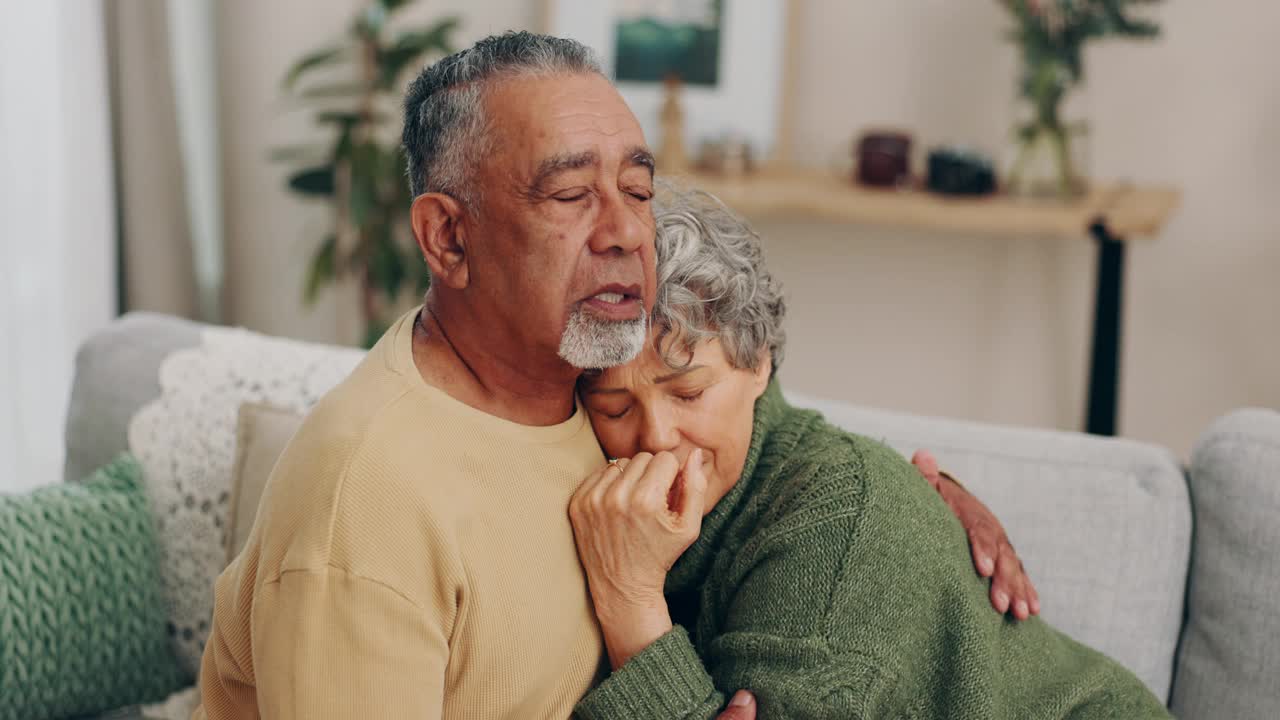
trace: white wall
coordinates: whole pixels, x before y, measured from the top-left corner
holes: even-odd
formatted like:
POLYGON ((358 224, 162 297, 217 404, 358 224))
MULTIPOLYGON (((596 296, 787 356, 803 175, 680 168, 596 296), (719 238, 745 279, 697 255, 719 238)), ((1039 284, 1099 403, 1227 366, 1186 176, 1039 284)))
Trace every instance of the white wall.
MULTIPOLYGON (((1093 124, 1092 165, 1098 177, 1176 183, 1185 191, 1184 207, 1157 241, 1135 245, 1129 264, 1120 424, 1124 434, 1169 445, 1184 457, 1204 424, 1223 411, 1245 404, 1280 406, 1280 172, 1280 73, 1269 34, 1280 26, 1280 6, 1261 0, 1238 0, 1229 11, 1214 3, 1171 0, 1157 8, 1166 35, 1150 45, 1116 43, 1090 50, 1087 102, 1093 124)), ((1087 241, 1000 240, 832 226, 795 219, 762 221, 771 265, 790 288, 792 315, 785 381, 797 390, 910 411, 1072 429, 1081 424, 1093 287, 1093 249, 1087 241)), ((799 159, 825 168, 840 164, 856 131, 871 124, 912 127, 922 144, 962 140, 996 152, 1004 148, 1013 108, 1014 49, 1001 38, 1007 24, 998 3, 937 0, 798 0, 800 25, 792 141, 799 159)), ((265 163, 267 149, 310 132, 305 116, 287 116, 278 100, 278 81, 289 61, 341 31, 359 0, 329 3, 277 2, 219 4, 230 319, 261 330, 321 340, 351 339, 353 318, 331 293, 313 311, 300 308, 303 266, 325 222, 324 210, 299 201, 284 190, 284 169, 265 163)), ((465 17, 461 43, 506 28, 541 28, 542 0, 424 2, 412 11, 422 17, 457 11, 465 17)))
POLYGON ((115 218, 112 189, 108 102, 101 8, 100 4, 16 3, 6 6, 0 29, 0 265, 5 271, 0 287, 0 491, 11 491, 62 480, 63 430, 76 348, 88 334, 106 324, 115 314, 115 218))
MULTIPOLYGON (((1280 407, 1280 172, 1280 76, 1271 35, 1280 25, 1280 6, 1260 0, 1221 4, 1171 0, 1156 8, 1166 34, 1153 44, 1113 43, 1096 46, 1087 55, 1092 165, 1097 177, 1174 183, 1184 190, 1184 206, 1158 240, 1135 244, 1129 260, 1120 421, 1121 433, 1170 445, 1184 456, 1209 420, 1228 409, 1248 404, 1280 407)), ((1093 287, 1094 250, 1083 238, 1080 243, 918 236, 867 229, 847 230, 769 223, 770 260, 790 282, 795 312, 787 378, 792 387, 883 406, 996 421, 1074 428, 1081 424, 1093 287)), ((794 141, 800 158, 819 164, 843 150, 857 127, 893 123, 912 127, 925 142, 959 139, 998 149, 1010 124, 1015 55, 998 37, 1007 24, 997 4, 899 0, 892 2, 804 2, 794 141)))

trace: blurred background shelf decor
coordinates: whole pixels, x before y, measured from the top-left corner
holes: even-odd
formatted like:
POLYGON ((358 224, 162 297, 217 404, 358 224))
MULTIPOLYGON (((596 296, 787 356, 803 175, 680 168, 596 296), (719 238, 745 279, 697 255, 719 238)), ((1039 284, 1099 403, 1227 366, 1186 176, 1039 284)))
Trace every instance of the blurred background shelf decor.
MULTIPOLYGON (((705 143, 741 139, 757 157, 768 157, 782 141, 781 108, 784 104, 788 15, 792 8, 788 0, 754 0, 746 5, 730 0, 538 0, 544 3, 543 31, 576 39, 596 50, 604 68, 611 76, 639 121, 651 145, 660 150, 678 140, 669 134, 681 133, 678 143, 693 153, 705 143), (683 111, 683 126, 664 123, 664 112, 674 79, 683 111)), ((667 164, 663 172, 677 172, 686 168, 667 164)))
POLYGON ((1016 23, 1010 34, 1020 53, 1021 65, 1017 85, 1018 117, 1014 132, 1018 147, 1006 182, 1009 191, 1025 195, 1070 198, 1085 193, 1089 175, 1087 146, 1089 130, 1088 118, 1067 103, 1071 94, 1077 93, 1085 75, 1084 49, 1089 42, 1111 36, 1151 39, 1159 35, 1157 24, 1130 15, 1135 6, 1151 6, 1162 0, 1001 0, 1016 23))
POLYGON ((447 51, 508 28, 559 32, 575 21, 612 63, 621 21, 637 32, 661 17, 700 28, 700 76, 669 83, 657 73, 620 83, 656 150, 677 125, 690 179, 719 193, 751 218, 789 298, 789 349, 783 380, 796 392, 907 412, 1067 430, 1086 426, 1102 253, 1123 291, 1117 307, 1115 432, 1168 446, 1184 458, 1210 419, 1244 405, 1279 405, 1280 227, 1280 75, 1273 58, 1280 6, 1261 0, 1232 3, 991 0, 957 3, 934 0, 584 1, 572 0, 275 0, 271 2, 61 0, 4 4, 0 17, 0 259, 12 276, 0 289, 0 397, 0 476, 37 484, 61 474, 63 421, 78 344, 124 312, 147 310, 315 342, 361 346, 398 303, 415 303, 426 273, 409 240, 397 143, 401 95, 412 72, 447 51), (939 195, 924 191, 928 154, 941 148, 967 148, 991 162, 999 189, 1007 186, 1019 143, 1011 130, 1034 118, 1035 77, 1050 77, 1044 99, 1063 129, 1087 119, 1088 142, 1072 142, 1073 165, 1091 187, 1072 199, 939 195), (906 131, 912 139, 903 189, 878 190, 854 184, 853 142, 873 128, 906 131), (694 170, 705 145, 727 174, 694 170), (1098 210, 1109 218, 1109 241, 1090 234, 1098 210))

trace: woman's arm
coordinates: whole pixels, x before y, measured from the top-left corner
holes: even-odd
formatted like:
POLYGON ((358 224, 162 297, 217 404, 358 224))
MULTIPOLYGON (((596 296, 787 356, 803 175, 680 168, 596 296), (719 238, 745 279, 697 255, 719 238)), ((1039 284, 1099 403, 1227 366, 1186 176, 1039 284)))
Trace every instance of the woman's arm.
POLYGON ((613 461, 587 478, 571 498, 569 511, 579 555, 583 565, 613 670, 619 669, 633 656, 673 629, 664 593, 665 577, 681 554, 696 540, 700 531, 706 480, 701 468, 701 450, 690 452, 683 469, 674 455, 666 452, 653 455, 644 452, 627 461, 613 461))
POLYGON ((865 716, 860 712, 851 714, 844 687, 852 681, 859 703, 876 697, 874 716, 895 716, 897 699, 885 699, 885 689, 892 679, 872 653, 832 653, 825 617, 841 579, 841 558, 828 552, 811 552, 814 537, 829 545, 828 534, 847 538, 851 514, 842 511, 794 535, 791 542, 769 551, 731 592, 733 608, 720 635, 712 640, 710 657, 700 657, 684 628, 673 626, 662 591, 668 569, 698 534, 702 493, 699 458, 691 457, 681 469, 672 455, 664 454, 639 456, 624 468, 605 468, 586 480, 570 504, 571 519, 614 673, 581 701, 575 712, 584 719, 710 720, 720 712, 731 687, 748 687, 758 698, 761 717, 847 718, 865 716))
MULTIPOLYGON (((628 464, 609 465, 587 479, 571 501, 569 514, 614 673, 580 702, 575 713, 584 719, 609 718, 711 720, 725 707, 727 690, 739 681, 759 698, 762 716, 853 718, 839 691, 846 678, 857 678, 859 698, 882 696, 885 680, 878 661, 868 654, 841 655, 831 653, 825 635, 827 625, 822 618, 839 577, 838 567, 799 568, 797 562, 808 562, 802 543, 770 556, 733 595, 738 613, 724 635, 715 639, 717 675, 719 687, 683 627, 673 626, 663 592, 667 571, 699 534, 705 479, 701 473, 700 452, 693 452, 682 468, 672 454, 639 455, 628 464), (770 623, 792 623, 799 619, 806 623, 804 632, 780 631, 770 623), (807 612, 786 598, 803 599, 807 612)), ((891 700, 878 703, 876 714, 897 712, 891 700)), ((805 533, 828 532, 827 521, 805 533)), ((829 519, 834 523, 847 522, 847 514, 829 519)), ((821 562, 831 562, 831 554, 819 554, 821 562)))

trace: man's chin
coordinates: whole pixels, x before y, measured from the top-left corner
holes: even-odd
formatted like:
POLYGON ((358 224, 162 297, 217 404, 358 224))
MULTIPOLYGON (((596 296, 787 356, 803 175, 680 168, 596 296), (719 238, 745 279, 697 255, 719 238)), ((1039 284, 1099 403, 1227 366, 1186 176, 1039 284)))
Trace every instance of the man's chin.
POLYGON ((647 337, 647 323, 643 313, 614 320, 602 317, 593 309, 580 305, 571 313, 562 336, 559 351, 560 357, 574 367, 585 370, 602 369, 625 364, 638 356, 642 350, 647 337))

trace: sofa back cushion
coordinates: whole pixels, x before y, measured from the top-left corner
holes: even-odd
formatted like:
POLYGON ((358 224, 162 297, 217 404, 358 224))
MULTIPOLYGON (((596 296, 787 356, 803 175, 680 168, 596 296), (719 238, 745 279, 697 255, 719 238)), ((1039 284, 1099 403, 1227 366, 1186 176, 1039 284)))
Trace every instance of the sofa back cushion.
POLYGON ((1177 716, 1187 718, 1280 719, 1280 412, 1246 408, 1217 420, 1204 434, 1193 451, 1190 478, 1197 525, 1188 590, 1187 626, 1180 654, 1171 707, 1177 716))
POLYGON ((823 411, 828 420, 851 431, 882 440, 908 457, 919 448, 933 450, 940 464, 992 509, 1005 527, 1041 597, 1043 619, 1070 636, 1109 655, 1135 673, 1160 698, 1167 702, 1182 619, 1192 522, 1184 472, 1166 449, 1136 442, 1064 432, 1005 427, 900 414, 792 394, 793 402, 823 411))
POLYGON ((170 316, 139 312, 126 315, 104 330, 91 337, 78 349, 75 376, 69 404, 65 437, 66 453, 65 481, 72 482, 83 479, 127 449, 127 428, 132 417, 140 408, 160 395, 159 370, 161 363, 175 351, 200 344, 200 324, 170 316))
MULTIPOLYGON (((1104 651, 1134 671, 1160 698, 1167 698, 1181 619, 1192 523, 1184 475, 1167 450, 1145 444, 1059 432, 1006 428, 899 414, 794 396, 800 404, 819 407, 838 425, 884 440, 905 453, 927 447, 998 515, 1007 528, 1041 593, 1045 619, 1074 637, 1104 651)), ((226 562, 236 456, 236 430, 241 404, 264 403, 301 415, 361 359, 359 351, 286 341, 237 330, 205 327, 157 316, 129 316, 88 343, 82 352, 76 382, 76 421, 68 425, 68 446, 102 453, 121 450, 127 424, 129 444, 142 461, 158 515, 164 583, 179 656, 190 671, 197 668, 212 609, 212 583, 226 562), (158 350, 137 361, 136 347, 172 348, 166 356, 158 350), (89 432, 102 442, 85 442, 89 432)))

